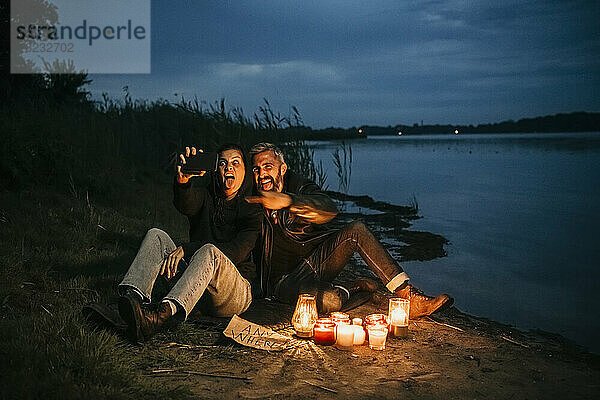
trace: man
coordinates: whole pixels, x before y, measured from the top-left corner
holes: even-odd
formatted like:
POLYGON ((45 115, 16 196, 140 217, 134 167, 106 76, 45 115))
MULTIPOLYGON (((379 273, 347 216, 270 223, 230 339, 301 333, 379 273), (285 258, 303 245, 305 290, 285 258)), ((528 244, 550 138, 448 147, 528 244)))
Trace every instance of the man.
MULTIPOLYGON (((206 174, 184 175, 178 165, 174 190, 174 204, 179 211, 188 216, 190 224, 190 242, 177 247, 167 233, 155 228, 148 231, 134 260, 119 287, 120 294, 119 313, 127 324, 127 334, 133 342, 145 341, 175 316, 184 321, 198 302, 203 312, 217 316, 230 316, 244 312, 252 301, 250 282, 236 268, 248 263, 251 251, 258 237, 261 221, 261 207, 243 201, 251 188, 252 180, 246 168, 243 152, 238 145, 225 145, 219 151, 217 171, 191 184, 190 178, 206 174), (173 283, 171 290, 157 305, 150 304, 155 281, 161 275, 173 283), (182 262, 183 257, 187 262, 187 266, 182 262)), ((180 155, 182 164, 199 153, 195 148, 187 147, 185 155, 180 155)))
POLYGON ((362 222, 355 221, 336 231, 326 229, 323 225, 337 215, 337 208, 333 202, 316 184, 301 177, 289 170, 280 149, 269 143, 259 143, 251 149, 250 154, 256 187, 259 195, 246 198, 247 202, 262 204, 264 209, 262 240, 256 248, 255 260, 257 264, 262 294, 293 305, 299 293, 308 292, 316 294, 319 311, 325 313, 339 310, 354 291, 375 291, 376 283, 366 279, 360 279, 348 289, 332 285, 332 281, 341 271, 354 253, 358 252, 368 266, 381 280, 389 291, 399 297, 411 300, 410 318, 416 318, 430 314, 441 307, 451 305, 453 300, 446 294, 435 297, 427 296, 410 284, 408 276, 362 222))

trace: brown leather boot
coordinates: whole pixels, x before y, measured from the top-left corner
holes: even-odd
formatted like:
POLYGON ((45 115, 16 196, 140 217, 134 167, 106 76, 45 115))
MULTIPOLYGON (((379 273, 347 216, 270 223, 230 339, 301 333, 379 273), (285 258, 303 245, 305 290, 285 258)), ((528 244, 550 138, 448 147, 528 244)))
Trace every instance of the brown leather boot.
POLYGON ((436 297, 432 297, 425 294, 419 289, 407 283, 403 288, 399 288, 395 290, 395 295, 401 298, 410 300, 410 309, 409 318, 414 319, 431 314, 442 307, 449 307, 453 304, 453 299, 445 293, 436 297))
POLYGON ((146 304, 140 304, 138 296, 127 293, 119 298, 119 313, 127 324, 127 328, 126 332, 129 339, 136 343, 145 341, 149 339, 171 318, 172 314, 171 307, 166 303, 162 302, 158 305, 146 304))

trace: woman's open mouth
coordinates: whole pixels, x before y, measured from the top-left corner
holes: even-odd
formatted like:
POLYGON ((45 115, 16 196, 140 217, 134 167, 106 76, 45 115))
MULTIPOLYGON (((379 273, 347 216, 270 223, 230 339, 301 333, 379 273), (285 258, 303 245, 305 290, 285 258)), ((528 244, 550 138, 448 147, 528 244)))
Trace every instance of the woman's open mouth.
POLYGON ((226 187, 229 187, 234 184, 235 180, 235 176, 233 174, 229 174, 224 176, 224 183, 226 187))

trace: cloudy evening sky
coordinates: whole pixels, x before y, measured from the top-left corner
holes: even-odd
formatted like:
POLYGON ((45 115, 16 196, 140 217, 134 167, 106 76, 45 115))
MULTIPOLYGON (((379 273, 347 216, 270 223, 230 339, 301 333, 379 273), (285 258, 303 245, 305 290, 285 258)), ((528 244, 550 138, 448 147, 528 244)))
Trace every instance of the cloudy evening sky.
POLYGON ((152 75, 93 75, 92 92, 96 98, 102 91, 119 97, 125 84, 134 98, 177 100, 181 96, 213 102, 223 97, 230 106, 240 106, 251 115, 266 97, 276 110, 287 113, 291 105, 298 107, 306 124, 313 127, 411 124, 423 120, 425 124, 444 123, 480 123, 574 111, 600 111, 600 1, 555 0, 539 1, 426 0, 418 1, 311 1, 307 0, 187 1, 152 1, 152 75))

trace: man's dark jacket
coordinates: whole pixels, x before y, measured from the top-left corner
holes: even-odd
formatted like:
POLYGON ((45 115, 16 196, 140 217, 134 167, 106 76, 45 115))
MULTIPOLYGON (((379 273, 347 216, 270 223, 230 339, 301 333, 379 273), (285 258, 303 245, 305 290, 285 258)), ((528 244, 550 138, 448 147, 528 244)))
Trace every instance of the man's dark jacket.
POLYGON ((337 213, 337 208, 334 203, 321 189, 318 185, 311 181, 303 178, 289 170, 284 176, 283 192, 292 197, 292 205, 288 208, 273 211, 264 209, 264 216, 261 229, 261 235, 254 251, 254 259, 257 266, 257 273, 259 281, 259 291, 256 296, 270 297, 274 293, 270 283, 272 246, 273 246, 273 229, 281 229, 285 236, 298 243, 319 243, 335 232, 320 224, 326 220, 331 220, 337 213), (306 219, 295 214, 312 214, 313 218, 306 219), (278 219, 275 225, 273 218, 278 219))

